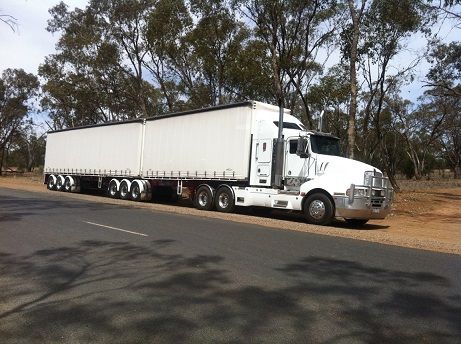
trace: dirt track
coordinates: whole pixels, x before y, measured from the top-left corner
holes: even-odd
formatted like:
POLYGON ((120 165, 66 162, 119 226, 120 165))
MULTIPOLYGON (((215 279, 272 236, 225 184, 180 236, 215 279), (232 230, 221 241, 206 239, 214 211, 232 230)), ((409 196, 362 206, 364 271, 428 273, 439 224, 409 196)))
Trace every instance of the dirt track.
POLYGON ((229 220, 236 222, 255 224, 285 230, 294 230, 382 243, 393 245, 461 255, 461 187, 456 187, 406 191, 397 194, 392 213, 386 220, 376 221, 371 221, 361 229, 352 229, 347 227, 343 221, 336 221, 333 226, 323 227, 306 224, 298 214, 290 214, 280 211, 274 211, 266 217, 256 216, 246 209, 237 214, 226 214, 214 212, 204 212, 185 206, 148 203, 136 203, 129 201, 118 200, 97 196, 81 194, 71 194, 48 191, 41 181, 40 177, 29 178, 19 177, 1 177, 0 182, 0 187, 4 187, 39 192, 45 192, 56 197, 68 197, 112 204, 120 204, 154 210, 229 220))

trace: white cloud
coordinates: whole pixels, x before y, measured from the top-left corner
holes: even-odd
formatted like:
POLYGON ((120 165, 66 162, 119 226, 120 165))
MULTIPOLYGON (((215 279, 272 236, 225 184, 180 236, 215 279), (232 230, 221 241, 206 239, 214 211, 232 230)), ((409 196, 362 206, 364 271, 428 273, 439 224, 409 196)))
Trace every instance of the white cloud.
MULTIPOLYGON (((38 67, 44 60, 45 56, 54 52, 54 47, 58 37, 46 31, 47 21, 50 17, 48 10, 60 2, 59 0, 43 0, 39 1, 15 0, 3 0, 0 6, 1 13, 11 15, 17 19, 18 27, 15 33, 6 25, 0 22, 0 72, 7 68, 23 68, 25 71, 36 74, 38 67)), ((82 8, 86 6, 88 0, 64 0, 71 10, 76 7, 82 8)))

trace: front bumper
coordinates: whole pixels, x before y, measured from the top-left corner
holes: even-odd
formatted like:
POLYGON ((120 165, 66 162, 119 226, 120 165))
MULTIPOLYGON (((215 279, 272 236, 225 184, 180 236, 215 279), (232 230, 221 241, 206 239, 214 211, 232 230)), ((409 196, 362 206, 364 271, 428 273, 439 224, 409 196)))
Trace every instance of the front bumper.
POLYGON ((384 219, 390 212, 391 208, 389 202, 383 201, 379 207, 372 204, 371 199, 366 197, 360 198, 355 198, 352 203, 349 203, 349 197, 334 197, 336 212, 335 216, 350 219, 384 219))
POLYGON ((334 197, 336 213, 335 214, 336 217, 342 217, 346 219, 383 219, 391 212, 391 205, 394 195, 394 191, 390 184, 388 178, 372 173, 365 176, 365 185, 351 185, 347 195, 335 195, 334 197))

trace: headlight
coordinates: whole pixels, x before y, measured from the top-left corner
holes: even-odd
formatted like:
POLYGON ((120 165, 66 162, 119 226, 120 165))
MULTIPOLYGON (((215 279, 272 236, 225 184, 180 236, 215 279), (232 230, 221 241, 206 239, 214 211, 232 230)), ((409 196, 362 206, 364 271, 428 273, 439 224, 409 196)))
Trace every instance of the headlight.
POLYGON ((385 190, 373 190, 372 193, 374 197, 384 197, 385 192, 383 191, 385 190))
MULTIPOLYGON (((367 189, 354 188, 354 197, 366 197, 367 195, 367 189)), ((351 194, 351 189, 347 189, 346 194, 348 196, 352 195, 351 194)))

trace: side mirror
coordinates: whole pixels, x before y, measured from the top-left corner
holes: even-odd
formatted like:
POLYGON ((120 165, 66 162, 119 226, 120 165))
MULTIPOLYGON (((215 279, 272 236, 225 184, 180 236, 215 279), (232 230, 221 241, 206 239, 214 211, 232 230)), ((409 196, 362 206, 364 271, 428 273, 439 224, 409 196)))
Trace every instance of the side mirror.
POLYGON ((307 139, 303 137, 299 137, 298 140, 297 145, 297 149, 296 153, 299 157, 304 158, 308 158, 310 155, 308 149, 308 143, 307 139))

